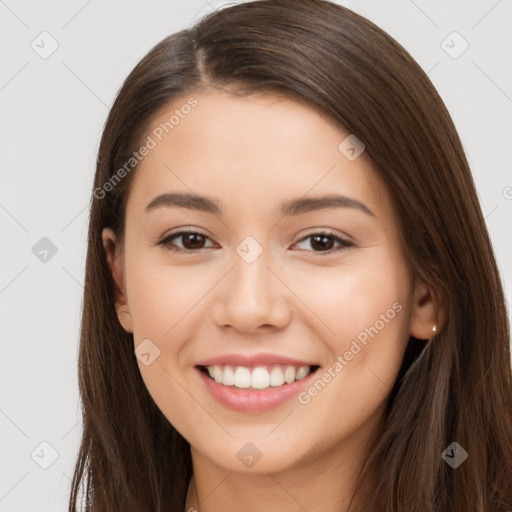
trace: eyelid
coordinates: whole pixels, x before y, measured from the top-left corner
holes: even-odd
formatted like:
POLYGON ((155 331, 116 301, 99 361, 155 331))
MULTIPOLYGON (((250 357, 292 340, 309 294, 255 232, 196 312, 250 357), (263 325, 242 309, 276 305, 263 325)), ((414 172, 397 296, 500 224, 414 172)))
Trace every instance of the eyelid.
POLYGON ((314 236, 327 236, 333 238, 336 242, 340 244, 337 248, 333 248, 326 251, 305 251, 307 252, 322 256, 326 256, 336 254, 342 251, 356 246, 355 242, 333 230, 327 229, 316 228, 316 229, 304 235, 300 238, 292 245, 294 245, 314 236))
MULTIPOLYGON (((308 233, 303 235, 294 242, 293 245, 303 242, 305 240, 314 236, 327 236, 332 238, 340 245, 336 248, 332 248, 325 251, 320 251, 306 250, 306 252, 324 256, 335 254, 346 249, 356 246, 356 243, 335 231, 330 229, 314 228, 308 233)), ((177 228, 178 230, 170 233, 160 238, 154 245, 160 245, 165 249, 172 252, 184 254, 201 253, 205 250, 212 247, 205 247, 197 249, 189 249, 178 247, 171 247, 166 245, 174 238, 178 238, 183 235, 191 233, 201 235, 216 245, 216 243, 209 235, 196 228, 177 228)))
POLYGON ((170 242, 170 240, 174 238, 178 238, 182 235, 189 234, 198 234, 202 236, 210 241, 215 244, 215 243, 209 235, 196 228, 177 228, 177 231, 174 231, 159 238, 157 242, 153 245, 161 245, 163 248, 172 252, 191 253, 199 253, 205 249, 209 249, 210 247, 192 250, 179 247, 177 248, 166 247, 166 244, 170 242))
POLYGON ((306 233, 301 235, 300 238, 298 238, 296 243, 303 240, 308 237, 315 235, 327 235, 342 240, 343 242, 350 243, 354 245, 356 244, 352 238, 345 234, 336 230, 329 228, 311 228, 311 230, 308 229, 306 233))

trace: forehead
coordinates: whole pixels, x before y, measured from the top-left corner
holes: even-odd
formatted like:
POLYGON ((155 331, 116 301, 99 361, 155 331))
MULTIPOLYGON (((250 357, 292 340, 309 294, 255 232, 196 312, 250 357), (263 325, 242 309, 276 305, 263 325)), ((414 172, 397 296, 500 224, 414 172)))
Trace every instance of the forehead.
POLYGON ((154 115, 142 142, 151 147, 136 170, 128 204, 141 211, 155 195, 165 192, 180 191, 218 197, 227 208, 231 203, 239 209, 246 198, 253 198, 252 204, 268 207, 270 202, 283 200, 308 194, 343 193, 371 203, 374 211, 385 209, 388 198, 371 161, 364 152, 352 162, 339 148, 350 134, 331 120, 306 104, 284 96, 264 93, 247 96, 235 95, 223 91, 209 89, 205 91, 177 98, 154 115))

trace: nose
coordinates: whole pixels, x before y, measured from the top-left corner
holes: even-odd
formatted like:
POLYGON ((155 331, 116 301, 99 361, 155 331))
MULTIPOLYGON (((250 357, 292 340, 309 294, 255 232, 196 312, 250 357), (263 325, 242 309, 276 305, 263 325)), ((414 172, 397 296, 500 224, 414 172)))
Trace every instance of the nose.
POLYGON ((214 301, 213 319, 218 326, 224 328, 230 327, 244 333, 254 333, 261 330, 281 329, 287 325, 290 320, 291 314, 290 307, 293 294, 286 285, 286 276, 279 275, 280 271, 272 268, 269 254, 265 251, 254 261, 249 263, 237 256, 233 260, 232 268, 219 284, 214 301))

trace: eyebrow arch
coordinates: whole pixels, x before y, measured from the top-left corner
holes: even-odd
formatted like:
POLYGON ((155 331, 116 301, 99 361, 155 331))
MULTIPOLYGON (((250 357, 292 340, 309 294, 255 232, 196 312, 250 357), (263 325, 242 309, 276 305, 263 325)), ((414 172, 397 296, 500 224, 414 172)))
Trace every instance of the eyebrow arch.
MULTIPOLYGON (((337 208, 341 207, 358 209, 368 215, 375 217, 375 214, 363 203, 353 198, 341 195, 332 194, 323 196, 313 197, 304 197, 287 201, 281 205, 280 212, 281 216, 293 216, 322 209, 337 208)), ((222 215, 222 209, 220 205, 216 200, 194 194, 184 193, 165 193, 155 197, 145 208, 146 213, 162 207, 179 207, 213 214, 218 216, 222 215)))

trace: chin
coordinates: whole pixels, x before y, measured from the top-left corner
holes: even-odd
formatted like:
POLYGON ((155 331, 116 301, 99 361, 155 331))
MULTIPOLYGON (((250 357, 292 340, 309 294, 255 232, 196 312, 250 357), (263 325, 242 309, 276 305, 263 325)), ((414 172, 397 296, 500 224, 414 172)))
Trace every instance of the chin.
POLYGON ((218 442, 212 439, 212 443, 216 443, 216 448, 213 452, 210 445, 203 450, 199 447, 195 449, 197 455, 201 458, 206 458, 216 465, 230 471, 243 474, 262 475, 269 473, 278 473, 297 468, 307 457, 307 453, 300 451, 299 440, 289 436, 287 444, 275 440, 265 439, 263 435, 242 438, 238 436, 228 441, 218 442))

